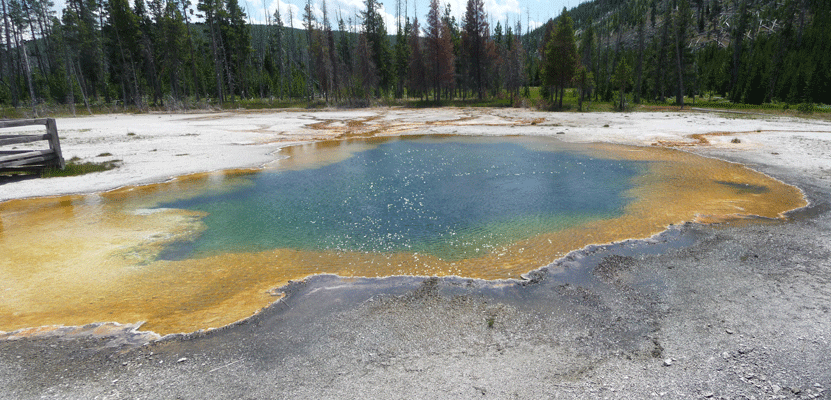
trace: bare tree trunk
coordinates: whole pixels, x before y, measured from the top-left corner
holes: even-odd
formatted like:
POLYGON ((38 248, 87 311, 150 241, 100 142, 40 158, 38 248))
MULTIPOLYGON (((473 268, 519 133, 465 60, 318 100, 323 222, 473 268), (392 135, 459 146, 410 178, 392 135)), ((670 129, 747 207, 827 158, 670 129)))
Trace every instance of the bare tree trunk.
POLYGON ((797 48, 801 46, 802 37, 805 20, 806 8, 806 0, 800 0, 800 8, 799 23, 797 35, 797 48))
POLYGON ((6 4, 6 0, 0 0, 0 4, 2 4, 2 8, 4 19, 5 34, 7 51, 6 53, 7 57, 8 69, 11 79, 10 88, 12 99, 12 104, 15 108, 19 106, 19 96, 17 84, 17 70, 14 65, 12 54, 12 45, 11 32, 6 4))
POLYGON ((196 59, 194 55, 191 27, 189 23, 188 10, 186 4, 188 2, 184 1, 182 2, 183 10, 183 15, 184 15, 188 33, 188 41, 191 60, 193 77, 192 77, 195 90, 195 96, 197 103, 200 99, 200 88, 196 65, 196 59))
POLYGON ((31 71, 29 60, 25 43, 23 43, 19 48, 21 52, 24 63, 28 88, 29 88, 31 105, 32 107, 33 117, 37 118, 38 116, 36 105, 36 98, 32 80, 31 71))
POLYGON ((212 17, 208 17, 211 39, 211 44, 213 55, 214 60, 215 74, 217 89, 217 93, 219 104, 222 105, 224 99, 223 94, 224 92, 222 82, 222 70, 221 65, 225 64, 219 60, 219 55, 217 47, 216 39, 216 35, 212 17))
MULTIPOLYGON (((99 80, 103 86, 104 92, 105 102, 110 104, 111 100, 110 95, 106 78, 107 72, 106 70, 108 66, 103 46, 104 46, 104 29, 99 29, 100 33, 99 48, 101 59, 101 64, 99 80)), ((103 20, 104 16, 104 1, 99 2, 99 27, 104 27, 104 22, 103 20)))
POLYGON ((636 69, 636 80, 634 96, 634 103, 639 104, 641 101, 640 97, 642 86, 643 59, 644 51, 644 32, 645 18, 639 22, 638 31, 638 59, 636 69))
POLYGON ((683 71, 683 67, 681 57, 680 38, 676 38, 675 42, 676 52, 676 64, 678 72, 678 90, 676 94, 676 103, 680 105, 681 109, 683 109, 684 103, 684 90, 683 71))
MULTIPOLYGON (((37 38, 35 34, 35 29, 31 22, 37 19, 36 15, 32 15, 34 11, 28 6, 28 1, 20 1, 23 7, 23 11, 28 17, 30 21, 30 31, 32 38, 32 44, 38 67, 42 74, 46 76, 47 70, 43 61, 38 44, 37 38)), ((22 32, 21 34, 21 40, 23 37, 22 32)))
POLYGON ((667 47, 667 43, 669 34, 669 13, 667 13, 665 18, 662 35, 657 68, 659 69, 658 73, 655 78, 659 81, 656 87, 659 91, 659 99, 662 103, 666 100, 665 93, 665 77, 666 72, 665 51, 667 47))
POLYGON ((72 64, 67 53, 69 53, 65 45, 64 48, 64 66, 66 77, 66 81, 69 92, 68 97, 69 97, 68 101, 70 105, 73 116, 74 118, 76 115, 74 91, 72 81, 72 75, 71 71, 72 67, 72 64))
POLYGON ((76 71, 80 70, 80 65, 78 62, 77 66, 77 70, 73 65, 73 73, 79 85, 84 103, 87 110, 90 115, 94 115, 92 114, 85 88, 86 83, 84 79, 83 74, 80 74, 76 71))

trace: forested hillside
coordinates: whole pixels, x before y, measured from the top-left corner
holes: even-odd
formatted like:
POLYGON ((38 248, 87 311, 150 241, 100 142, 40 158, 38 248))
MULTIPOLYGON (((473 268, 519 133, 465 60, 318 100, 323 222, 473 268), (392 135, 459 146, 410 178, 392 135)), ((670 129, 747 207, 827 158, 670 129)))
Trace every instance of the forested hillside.
POLYGON ((755 104, 774 102, 799 103, 831 103, 831 0, 638 0, 634 1, 602 0, 583 4, 572 10, 581 44, 581 62, 590 67, 597 77, 601 91, 610 96, 608 85, 618 64, 623 61, 633 68, 630 85, 636 101, 677 97, 679 93, 703 96, 728 96, 731 101, 755 104))
POLYGON ((538 86, 549 107, 561 108, 565 90, 575 88, 581 99, 613 101, 620 106, 630 102, 683 102, 692 97, 723 97, 742 103, 831 103, 831 0, 602 0, 584 3, 533 32, 525 32, 520 24, 491 23, 482 0, 468 0, 461 21, 453 17, 449 7, 433 0, 427 14, 410 19, 395 27, 385 27, 376 0, 366 0, 359 16, 328 9, 326 0, 309 0, 301 17, 304 26, 285 26, 290 17, 275 11, 268 24, 251 26, 238 0, 134 0, 69 0, 60 14, 49 0, 0 0, 0 104, 37 112, 43 104, 63 104, 89 108, 93 105, 120 105, 144 109, 152 106, 184 108, 232 104, 246 98, 365 106, 375 99, 510 99, 510 103, 533 92, 530 87, 538 86))

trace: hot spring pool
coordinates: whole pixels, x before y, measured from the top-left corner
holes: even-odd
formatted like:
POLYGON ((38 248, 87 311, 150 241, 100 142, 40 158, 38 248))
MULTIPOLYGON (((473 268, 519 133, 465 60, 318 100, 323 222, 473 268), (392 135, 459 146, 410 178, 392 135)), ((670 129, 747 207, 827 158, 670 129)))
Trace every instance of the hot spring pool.
POLYGON ((0 270, 5 278, 0 286, 0 331, 48 325, 77 325, 107 321, 126 323, 147 321, 144 328, 163 334, 222 326, 248 316, 277 299, 274 288, 312 274, 333 273, 343 276, 446 275, 488 279, 518 278, 524 273, 547 265, 568 252, 592 244, 652 236, 671 224, 693 221, 710 222, 746 216, 780 217, 783 212, 806 204, 800 190, 739 165, 660 148, 568 144, 546 137, 503 137, 413 136, 313 143, 284 149, 284 158, 264 170, 228 171, 184 177, 167 183, 127 188, 101 194, 12 201, 0 204, 0 270))

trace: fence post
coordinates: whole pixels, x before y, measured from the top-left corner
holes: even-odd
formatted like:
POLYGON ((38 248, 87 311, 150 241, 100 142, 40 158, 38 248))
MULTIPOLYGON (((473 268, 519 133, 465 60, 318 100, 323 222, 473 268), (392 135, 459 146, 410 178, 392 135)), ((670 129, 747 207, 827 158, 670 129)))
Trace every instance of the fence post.
POLYGON ((59 140, 56 122, 54 118, 46 118, 46 129, 49 136, 49 142, 50 148, 54 151, 57 158, 58 167, 61 169, 65 169, 65 162, 62 153, 59 140))

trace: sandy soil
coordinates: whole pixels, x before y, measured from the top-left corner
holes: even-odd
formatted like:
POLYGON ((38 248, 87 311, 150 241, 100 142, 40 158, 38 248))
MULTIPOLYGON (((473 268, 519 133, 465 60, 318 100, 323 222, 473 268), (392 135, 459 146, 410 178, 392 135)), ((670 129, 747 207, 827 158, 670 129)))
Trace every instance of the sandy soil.
POLYGON ((105 330, 93 325, 75 333, 0 341, 0 398, 541 398, 828 398, 831 390, 831 182, 831 122, 790 118, 689 112, 564 114, 500 109, 375 109, 355 111, 297 111, 171 115, 122 115, 58 120, 65 158, 78 157, 85 161, 122 160, 122 167, 100 174, 69 178, 0 181, 0 200, 107 190, 122 186, 162 181, 178 175, 220 169, 262 166, 280 157, 280 148, 293 143, 332 138, 411 133, 554 135, 568 141, 674 146, 707 156, 743 163, 802 189, 812 205, 793 212, 788 222, 677 226, 652 239, 583 249, 531 275, 528 281, 487 282, 457 278, 435 279, 404 277, 353 280, 321 275, 287 287, 288 297, 253 318, 221 330, 167 338, 138 347, 146 338, 129 328, 105 330))

